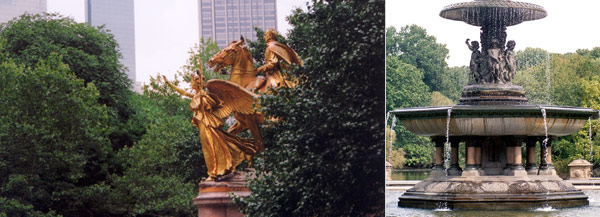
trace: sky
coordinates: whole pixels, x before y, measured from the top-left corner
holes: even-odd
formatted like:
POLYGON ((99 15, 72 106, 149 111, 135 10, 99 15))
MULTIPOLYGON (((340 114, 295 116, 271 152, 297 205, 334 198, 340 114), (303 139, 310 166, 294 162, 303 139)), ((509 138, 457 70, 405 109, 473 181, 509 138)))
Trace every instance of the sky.
MULTIPOLYGON (((527 47, 540 48, 556 53, 563 53, 574 52, 578 49, 589 49, 600 46, 600 30, 597 23, 600 19, 598 11, 600 7, 600 1, 576 0, 563 1, 553 0, 521 0, 519 1, 537 4, 545 8, 547 12, 547 17, 539 20, 524 22, 518 25, 507 28, 507 40, 515 40, 516 44, 515 50, 522 50, 527 47)), ((469 25, 463 22, 444 19, 438 15, 445 5, 462 2, 466 2, 470 0, 411 0, 393 1, 387 0, 386 5, 386 27, 393 26, 398 30, 402 27, 407 25, 416 24, 426 29, 428 34, 436 37, 438 43, 446 44, 450 52, 448 62, 449 66, 456 66, 469 65, 471 51, 467 47, 464 42, 467 38, 479 41, 479 27, 469 25)))
MULTIPOLYGON (((185 65, 189 56, 188 52, 199 40, 198 23, 197 0, 134 0, 136 61, 136 80, 145 84, 149 84, 150 76, 155 76, 159 73, 171 78, 185 65)), ((73 18, 78 22, 85 22, 85 0, 47 0, 47 6, 48 12, 56 12, 73 18)), ((306 0, 277 0, 277 19, 278 31, 285 35, 291 27, 285 19, 293 9, 298 8, 306 9, 306 0)))

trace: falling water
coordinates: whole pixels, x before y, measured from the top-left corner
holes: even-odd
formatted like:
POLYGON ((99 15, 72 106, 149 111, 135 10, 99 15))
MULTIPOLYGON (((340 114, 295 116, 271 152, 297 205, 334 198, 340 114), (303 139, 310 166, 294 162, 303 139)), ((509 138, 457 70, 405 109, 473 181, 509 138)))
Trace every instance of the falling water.
MULTIPOLYGON (((542 143, 543 147, 543 150, 546 150, 547 145, 547 144, 549 140, 548 134, 547 121, 547 117, 545 108, 540 106, 543 117, 545 133, 545 138, 542 143)), ((547 159, 548 152, 546 151, 545 152, 544 159, 547 159)))
POLYGON ((389 158, 391 155, 392 148, 393 142, 393 134, 395 129, 396 123, 396 118, 395 114, 392 118, 392 122, 391 127, 389 138, 389 150, 387 151, 388 157, 387 159, 389 160, 389 158))
POLYGON ((445 152, 444 161, 444 165, 446 169, 449 168, 450 164, 449 160, 450 158, 450 150, 449 135, 449 131, 451 115, 452 108, 450 106, 447 111, 446 130, 446 142, 444 146, 445 152))
POLYGON ((589 133, 588 138, 589 136, 590 150, 590 162, 592 162, 593 147, 592 144, 593 146, 592 138, 591 117, 589 117, 588 120, 589 129, 589 133))

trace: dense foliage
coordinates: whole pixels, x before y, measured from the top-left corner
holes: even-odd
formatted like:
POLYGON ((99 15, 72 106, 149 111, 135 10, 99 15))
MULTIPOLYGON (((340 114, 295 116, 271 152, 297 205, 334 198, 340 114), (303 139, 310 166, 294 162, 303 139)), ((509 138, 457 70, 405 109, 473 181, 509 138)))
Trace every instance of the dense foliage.
POLYGON ((304 78, 296 89, 279 89, 275 96, 265 96, 262 101, 265 113, 283 119, 265 130, 265 151, 257 161, 256 170, 260 175, 249 182, 250 196, 238 200, 243 212, 250 216, 365 216, 369 214, 384 215, 384 145, 384 54, 384 0, 368 1, 313 1, 307 11, 297 10, 289 19, 293 27, 288 38, 289 45, 295 49, 304 60, 305 67, 296 69, 295 73, 304 78))
POLYGON ((427 34, 425 29, 416 25, 404 26, 398 32, 395 27, 388 27, 386 31, 386 53, 388 58, 398 58, 404 62, 410 64, 423 71, 424 75, 423 82, 429 86, 431 90, 438 91, 441 87, 441 76, 447 66, 446 60, 449 52, 445 45, 437 43, 435 37, 427 34))
POLYGON ((99 93, 94 84, 85 85, 84 81, 75 76, 56 54, 50 54, 46 60, 41 60, 33 66, 16 65, 12 59, 4 60, 0 66, 0 133, 0 213, 10 216, 42 215, 46 213, 50 216, 56 211, 61 210, 55 214, 73 215, 89 201, 85 196, 91 184, 96 183, 98 177, 105 177, 108 172, 104 163, 112 150, 109 142, 105 135, 108 127, 106 123, 108 117, 106 107, 97 103, 99 93))

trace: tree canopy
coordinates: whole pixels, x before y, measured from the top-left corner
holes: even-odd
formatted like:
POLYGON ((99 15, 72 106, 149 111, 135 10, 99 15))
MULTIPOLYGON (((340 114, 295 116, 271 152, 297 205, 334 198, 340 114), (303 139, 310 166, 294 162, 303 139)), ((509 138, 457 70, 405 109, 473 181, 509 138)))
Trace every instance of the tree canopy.
POLYGON ((448 57, 449 51, 444 44, 437 43, 435 37, 427 34, 425 29, 416 25, 408 25, 401 28, 398 32, 395 27, 388 27, 386 30, 386 53, 388 58, 397 57, 405 63, 410 64, 423 71, 424 75, 423 81, 429 86, 432 91, 436 91, 440 90, 441 86, 440 78, 442 74, 447 66, 446 60, 448 57))

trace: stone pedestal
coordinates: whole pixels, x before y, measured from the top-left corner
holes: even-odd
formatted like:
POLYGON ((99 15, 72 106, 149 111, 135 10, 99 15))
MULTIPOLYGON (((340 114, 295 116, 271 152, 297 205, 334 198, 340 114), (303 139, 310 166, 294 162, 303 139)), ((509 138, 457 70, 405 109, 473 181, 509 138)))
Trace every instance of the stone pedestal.
POLYGON ((385 170, 386 179, 385 177, 386 182, 388 180, 392 180, 391 178, 392 168, 392 164, 387 161, 386 160, 385 164, 386 169, 385 170))
POLYGON ((548 140, 545 149, 542 144, 540 158, 541 158, 540 162, 540 167, 538 173, 538 175, 555 175, 557 174, 555 169, 552 164, 551 146, 552 138, 551 136, 548 140))
POLYGON ((199 193, 197 197, 193 199, 193 203, 198 207, 198 217, 204 217, 208 216, 213 217, 243 217, 244 215, 238 211, 238 207, 232 203, 232 199, 229 195, 232 193, 238 196, 248 196, 249 194, 245 179, 245 173, 236 173, 225 179, 220 181, 204 181, 199 184, 199 193))
POLYGON ((527 159, 527 163, 526 168, 528 176, 529 175, 537 175, 538 169, 538 168, 535 157, 536 157, 536 153, 535 149, 536 143, 539 139, 538 139, 534 137, 530 137, 526 139, 527 159))
POLYGON ((451 164, 449 168, 448 169, 448 175, 451 176, 460 176, 462 172, 462 170, 459 165, 459 161, 458 157, 459 157, 458 151, 460 140, 460 138, 455 137, 451 137, 450 140, 451 152, 450 161, 451 159, 451 164))
POLYGON ((525 95, 525 90, 520 86, 516 85, 510 84, 476 84, 465 86, 462 91, 462 95, 459 101, 459 105, 490 105, 527 104, 528 101, 525 95))
POLYGON ((585 160, 581 159, 577 159, 572 162, 568 165, 569 169, 569 179, 574 180, 589 180, 591 177, 591 168, 592 164, 585 160))

